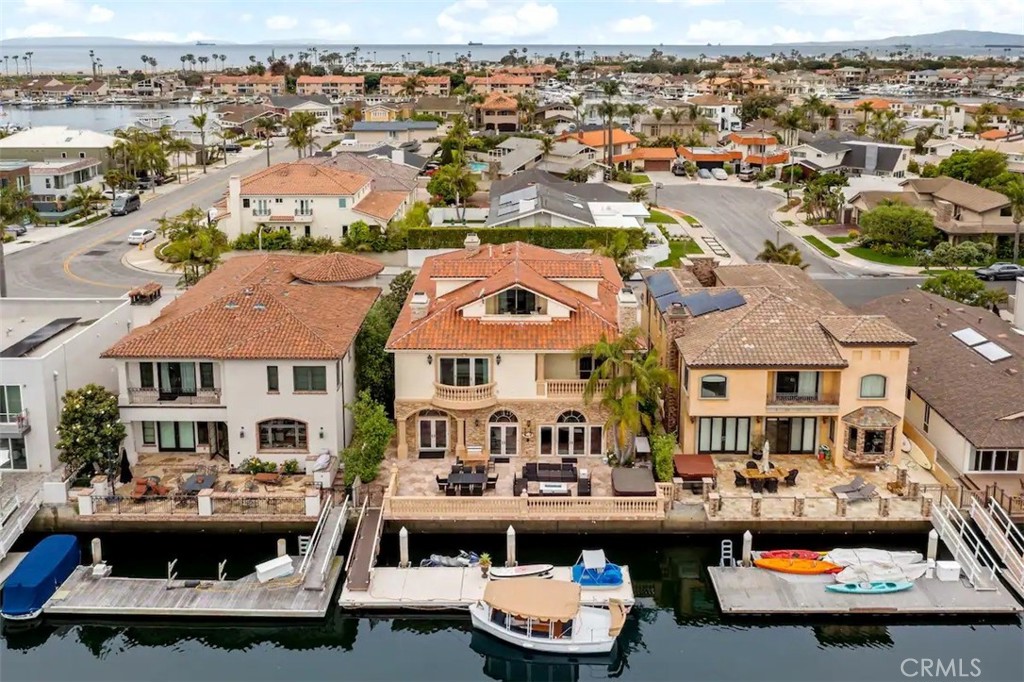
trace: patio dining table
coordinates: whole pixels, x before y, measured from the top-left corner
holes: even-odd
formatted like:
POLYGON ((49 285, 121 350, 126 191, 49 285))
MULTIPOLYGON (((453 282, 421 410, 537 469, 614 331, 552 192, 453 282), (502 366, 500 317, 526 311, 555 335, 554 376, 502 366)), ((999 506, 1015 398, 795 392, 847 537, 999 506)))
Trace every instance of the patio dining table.
POLYGON ((749 479, 763 479, 776 478, 780 480, 784 480, 788 472, 789 471, 776 468, 772 468, 768 472, 764 472, 758 469, 744 469, 744 476, 749 479))
POLYGON ((215 474, 194 474, 184 481, 181 488, 181 492, 189 494, 196 494, 204 489, 213 488, 217 478, 215 474))
POLYGON ((452 486, 485 485, 487 481, 487 475, 484 473, 467 473, 451 473, 448 477, 448 485, 452 486))

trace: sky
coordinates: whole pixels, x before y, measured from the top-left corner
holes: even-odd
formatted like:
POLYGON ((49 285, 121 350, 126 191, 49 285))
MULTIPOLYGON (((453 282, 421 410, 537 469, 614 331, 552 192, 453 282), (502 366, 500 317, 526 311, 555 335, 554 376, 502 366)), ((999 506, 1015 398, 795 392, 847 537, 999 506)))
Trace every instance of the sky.
POLYGON ((472 41, 494 44, 762 44, 794 42, 862 40, 956 29, 1020 32, 1024 27, 1024 4, 1019 0, 697 0, 277 0, 0 0, 0 33, 1 37, 111 36, 148 41, 193 42, 199 39, 249 43, 306 39, 328 44, 465 43, 472 41))

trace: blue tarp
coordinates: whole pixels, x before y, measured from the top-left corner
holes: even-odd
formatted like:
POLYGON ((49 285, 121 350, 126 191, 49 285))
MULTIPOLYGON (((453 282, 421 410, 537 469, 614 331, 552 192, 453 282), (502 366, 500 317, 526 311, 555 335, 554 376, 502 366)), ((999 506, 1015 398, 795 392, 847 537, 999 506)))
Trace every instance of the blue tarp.
POLYGON ((77 537, 70 535, 54 535, 46 538, 36 545, 8 578, 3 587, 1 613, 10 616, 24 616, 40 609, 80 563, 80 551, 77 537))

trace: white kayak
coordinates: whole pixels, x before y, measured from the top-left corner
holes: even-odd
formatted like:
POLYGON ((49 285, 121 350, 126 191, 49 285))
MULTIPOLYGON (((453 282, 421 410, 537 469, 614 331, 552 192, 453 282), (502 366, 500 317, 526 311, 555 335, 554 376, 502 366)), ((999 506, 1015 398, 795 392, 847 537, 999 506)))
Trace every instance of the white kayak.
POLYGON ((877 582, 912 582, 923 577, 927 570, 927 563, 905 564, 899 564, 891 562, 870 562, 866 563, 848 566, 834 576, 837 583, 854 584, 877 582))
POLYGON ((536 564, 532 565, 523 565, 512 567, 492 567, 489 571, 490 578, 495 580, 525 577, 551 577, 550 574, 554 567, 552 564, 536 564))

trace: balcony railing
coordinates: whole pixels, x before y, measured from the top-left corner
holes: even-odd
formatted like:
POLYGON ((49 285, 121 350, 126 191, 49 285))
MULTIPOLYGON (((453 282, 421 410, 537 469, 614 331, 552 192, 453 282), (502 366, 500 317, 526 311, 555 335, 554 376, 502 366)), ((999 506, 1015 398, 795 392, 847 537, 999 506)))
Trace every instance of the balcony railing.
POLYGON ((450 386, 434 382, 435 391, 432 403, 438 407, 461 408, 471 408, 486 407, 496 403, 495 383, 491 383, 473 386, 450 386))
POLYGON ((767 404, 770 409, 785 410, 798 410, 802 408, 812 408, 816 409, 827 408, 838 408, 838 395, 830 393, 820 392, 811 395, 788 392, 772 391, 768 397, 767 404))
POLYGON ((128 387, 129 404, 176 404, 180 405, 213 404, 221 404, 221 389, 198 388, 193 392, 169 391, 153 388, 128 387))
MULTIPOLYGON (((583 394, 588 381, 584 379, 573 379, 571 380, 548 380, 544 382, 546 396, 550 398, 581 398, 583 394)), ((595 390, 595 394, 599 395, 607 386, 609 382, 605 380, 597 381, 595 390)))
POLYGON ((13 413, 4 413, 0 414, 0 435, 5 436, 20 436, 30 430, 29 415, 27 408, 19 412, 13 413))

